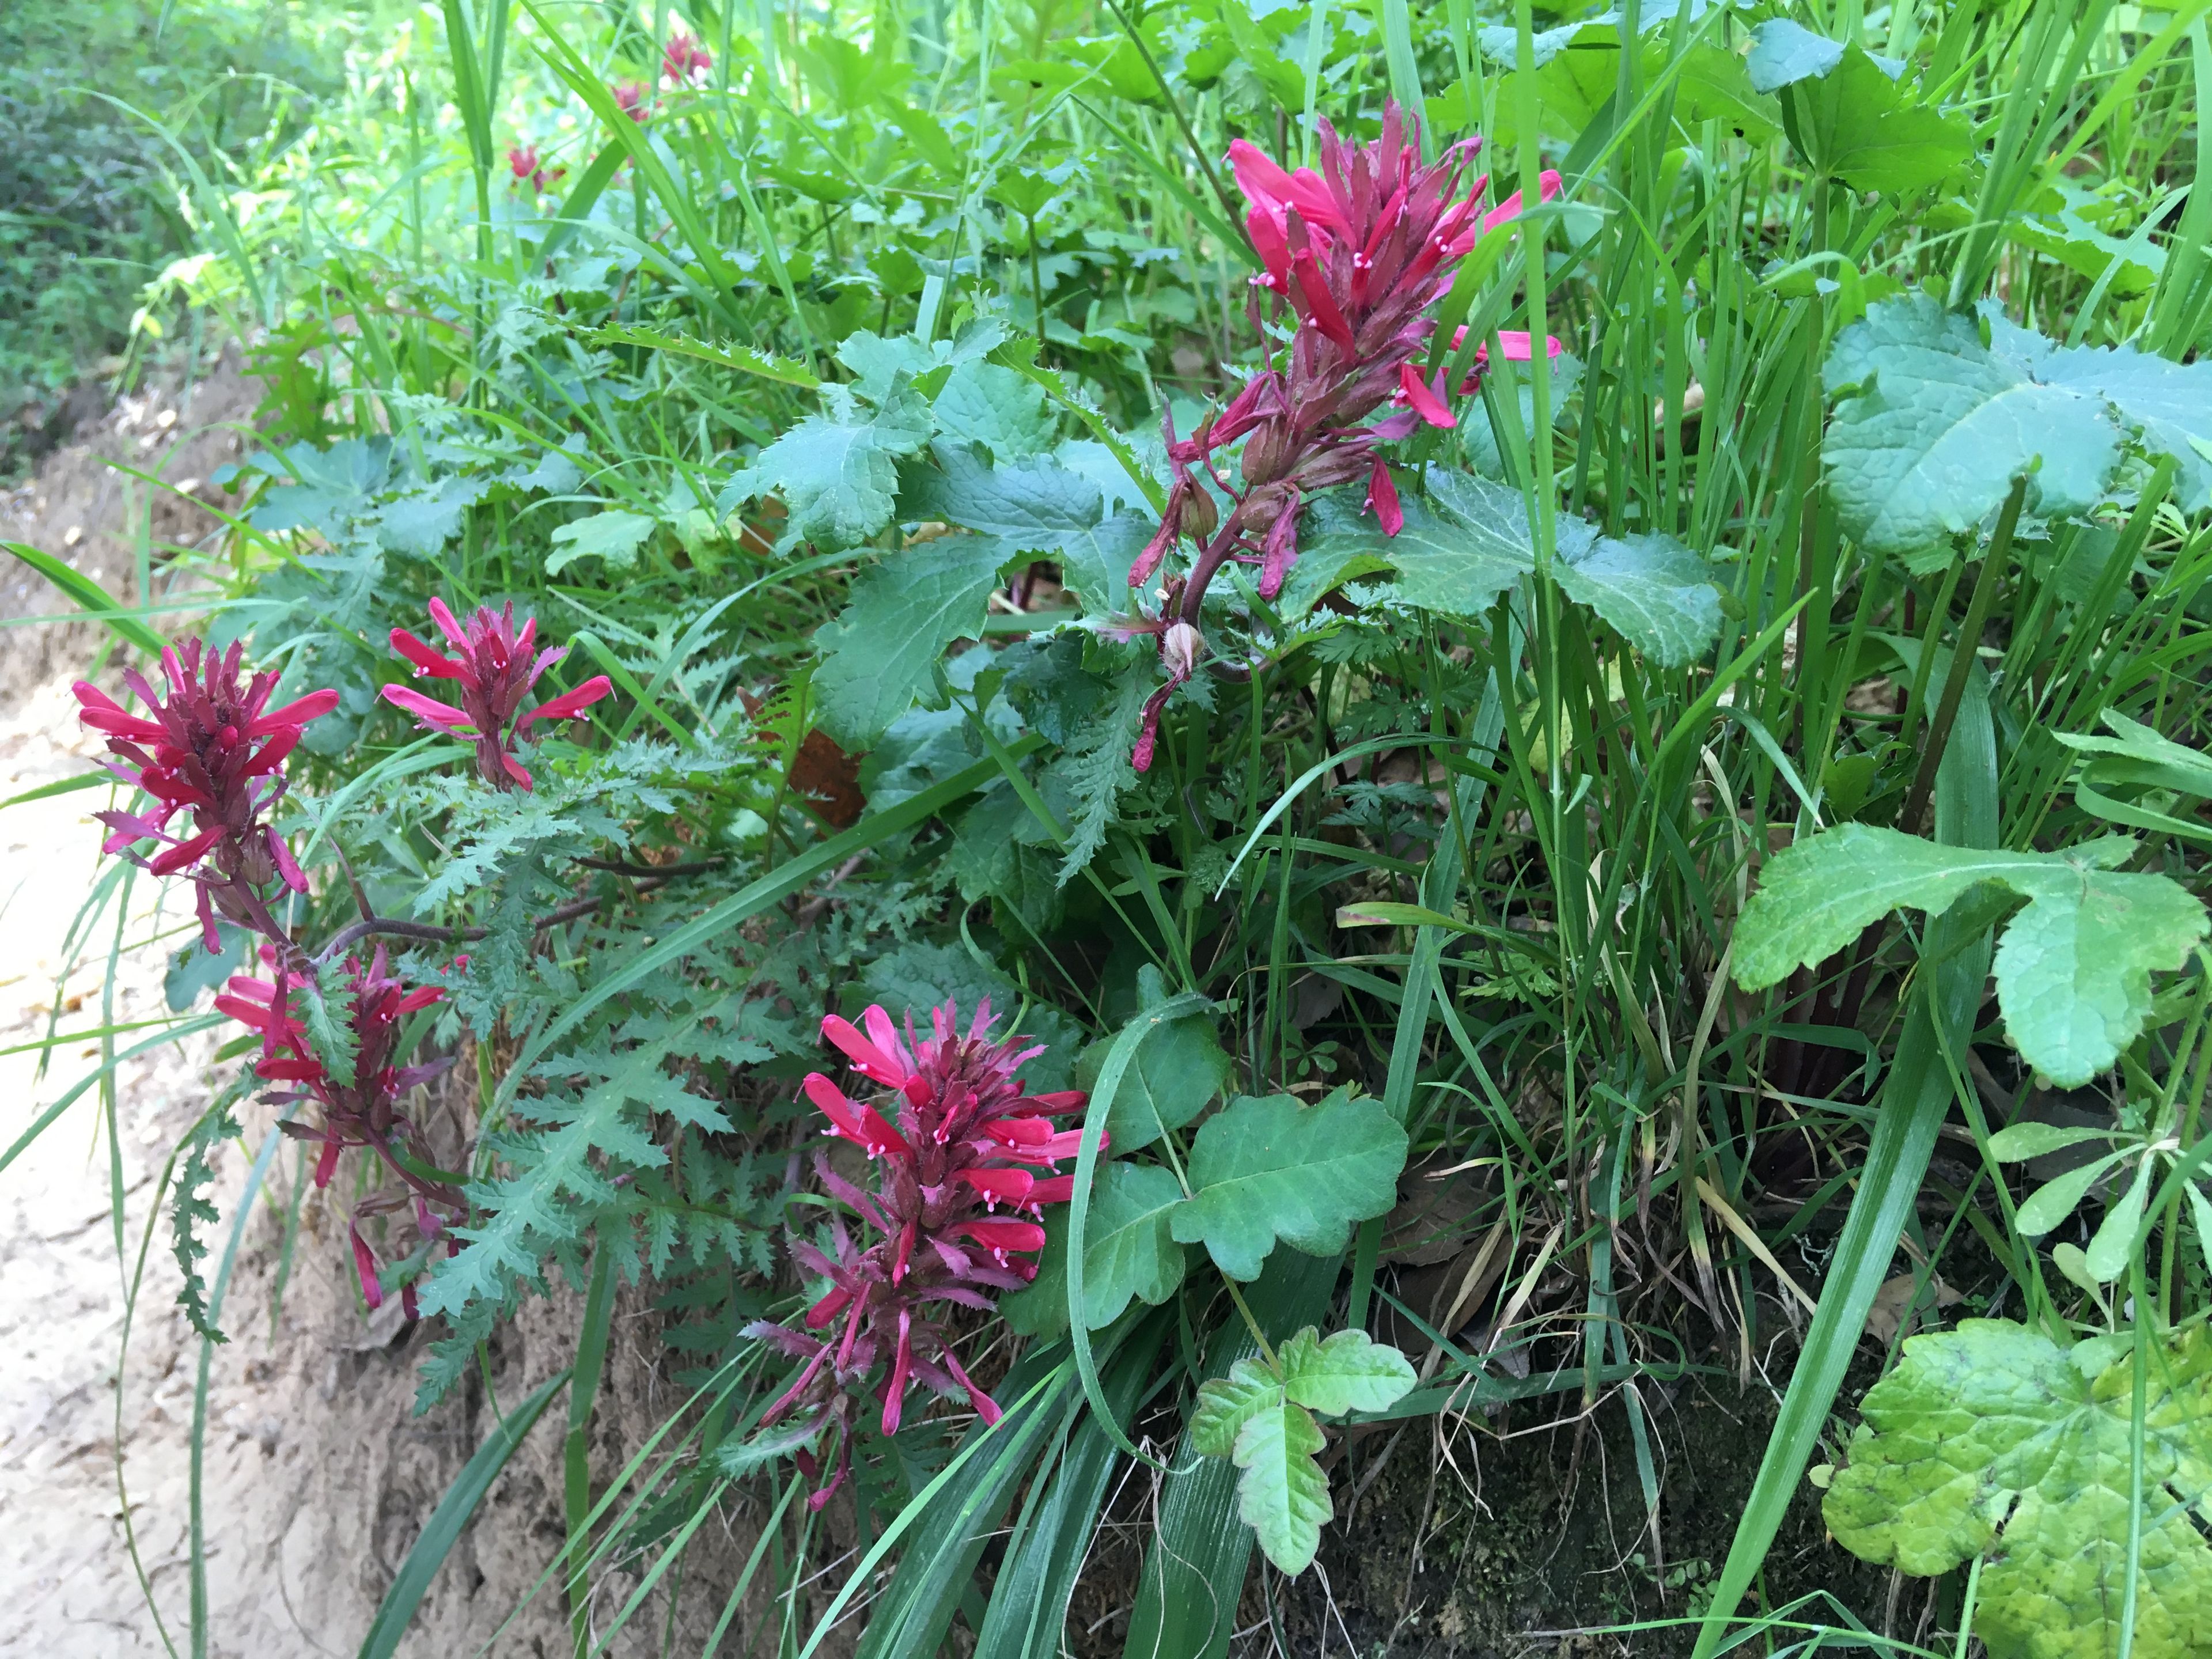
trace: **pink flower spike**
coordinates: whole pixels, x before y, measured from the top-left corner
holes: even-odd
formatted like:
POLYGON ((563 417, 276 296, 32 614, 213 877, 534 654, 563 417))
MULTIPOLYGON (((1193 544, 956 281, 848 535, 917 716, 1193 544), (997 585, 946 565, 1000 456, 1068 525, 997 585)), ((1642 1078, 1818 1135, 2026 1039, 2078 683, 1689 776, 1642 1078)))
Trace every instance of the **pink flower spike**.
POLYGON ((579 714, 586 708, 608 696, 612 689, 611 680, 604 674, 587 680, 573 690, 552 699, 524 715, 515 722, 515 730, 520 732, 538 720, 562 720, 579 714))
POLYGON ((968 1168, 957 1172, 959 1178, 992 1203, 1018 1206, 1027 1201, 1036 1183, 1035 1178, 1024 1170, 1003 1168, 968 1168))
POLYGON ((1374 511, 1387 536, 1395 537, 1403 526, 1403 514, 1395 483, 1386 463, 1378 459, 1375 461, 1370 474, 1366 505, 1374 511))
POLYGON ((1313 252, 1304 249, 1294 256, 1292 265, 1303 312, 1308 321, 1350 359, 1357 356, 1356 341, 1322 276, 1313 252))
POLYGON ((453 645, 465 653, 471 649, 471 642, 468 631, 465 629, 441 597, 433 596, 428 605, 428 613, 453 645))
MULTIPOLYGON (((870 1040, 880 1054, 890 1060, 901 1075, 893 1086, 902 1086, 911 1076, 915 1065, 914 1054, 886 1012, 878 1005, 871 1005, 863 1010, 862 1022, 870 1040)), ((910 1020, 908 1035, 911 1036, 910 1020)))
MULTIPOLYGON (((1455 418, 1436 389, 1424 382, 1417 368, 1410 361, 1400 366, 1401 390, 1407 403, 1429 425, 1441 428, 1450 428, 1455 426, 1455 418)), ((1441 388, 1443 378, 1440 373, 1437 386, 1441 388)))

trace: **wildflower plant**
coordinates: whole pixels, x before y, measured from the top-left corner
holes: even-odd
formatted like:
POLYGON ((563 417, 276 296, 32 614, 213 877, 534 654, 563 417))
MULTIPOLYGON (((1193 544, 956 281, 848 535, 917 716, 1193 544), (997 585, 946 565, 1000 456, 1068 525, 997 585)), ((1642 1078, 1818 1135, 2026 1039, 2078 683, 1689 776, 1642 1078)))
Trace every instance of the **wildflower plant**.
POLYGON ((479 777, 495 788, 532 790, 532 776, 515 758, 513 745, 538 720, 570 719, 609 694, 612 682, 601 674, 524 713, 520 706, 546 671, 567 654, 566 646, 533 652, 537 621, 527 617, 518 630, 511 601, 498 612, 483 605, 463 624, 440 598, 428 604, 432 620, 459 654, 445 655, 403 627, 391 630, 392 647, 419 675, 454 681, 458 686, 461 706, 442 702, 404 684, 386 684, 381 692, 386 702, 418 716, 423 725, 474 742, 479 777))
POLYGON ((860 1028, 834 1014, 822 1020, 822 1035, 847 1055, 857 1074, 889 1093, 858 1102, 822 1072, 807 1075, 804 1092, 828 1123, 823 1133, 860 1148, 875 1171, 872 1188, 845 1179, 820 1152, 813 1161, 819 1182, 868 1233, 857 1242, 841 1212, 831 1220, 830 1251, 802 1237, 791 1242, 793 1260, 830 1286, 795 1323, 756 1322, 746 1332, 802 1362, 796 1376, 762 1417, 765 1426, 804 1410, 836 1431, 836 1465, 809 1503, 820 1509, 845 1478, 851 1455, 850 1404, 883 1365, 873 1390, 884 1436, 897 1434, 912 1382, 969 1405, 989 1425, 1001 1409, 964 1370, 944 1319, 951 1309, 992 1312, 994 1293, 1019 1290, 1032 1279, 1047 1236, 1036 1218, 1071 1195, 1072 1176, 1037 1173, 1077 1154, 1084 1128, 1056 1129, 1052 1120, 1082 1110, 1084 1091, 1025 1092, 1017 1073, 1046 1050, 1016 1036, 992 1041, 990 1001, 984 1000, 963 1032, 954 1003, 930 1010, 931 1036, 917 1037, 909 1012, 903 1034, 880 1005, 866 1009, 860 1028))

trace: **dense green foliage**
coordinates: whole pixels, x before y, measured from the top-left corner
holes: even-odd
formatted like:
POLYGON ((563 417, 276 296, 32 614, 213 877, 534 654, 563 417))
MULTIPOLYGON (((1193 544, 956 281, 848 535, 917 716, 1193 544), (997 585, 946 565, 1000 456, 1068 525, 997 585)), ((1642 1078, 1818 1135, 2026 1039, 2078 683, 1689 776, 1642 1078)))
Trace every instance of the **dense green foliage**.
MULTIPOLYGON (((653 1508, 632 1528, 571 1462, 570 1562, 668 1560, 738 1481, 783 1486, 793 1652, 869 1594, 868 1652, 933 1653, 957 1617, 992 1655, 1054 1653, 1118 1456, 1172 1446, 1130 1612, 1132 1652, 1222 1653, 1237 1612, 1175 1589, 1194 1562, 1241 1584, 1252 1535, 1285 1573, 1328 1550, 1324 1416, 1422 1417, 1501 1384, 1626 1416, 1656 1539, 1662 1500, 1644 1384, 1740 1375, 1778 1334, 1778 1251, 1818 1261, 1820 1295, 1740 1531, 1686 1643, 1713 1653, 1741 1619, 1900 1246, 1923 1316, 1939 1274, 2026 1322, 1921 1339, 1880 1389, 1828 1502, 1845 1546, 1961 1583, 2002 1518, 1931 1491, 1982 1466, 1913 1462, 1914 1413, 1993 1343, 2032 1344, 2040 1417, 2096 1416, 2096 1501, 2007 1475, 2052 1508, 2017 1535, 2062 1553, 2093 1534, 2142 1594, 2066 1589, 2070 1652, 2187 1653, 2187 1600, 2159 1576, 2197 1540, 2151 1487, 2212 1520, 2202 1447, 2201 1395, 2148 1367, 2199 1364, 2212 1214, 2198 1187, 2212 978, 2204 944, 2212 589, 2212 198, 2197 196, 2212 52, 2202 16, 2037 0, 1643 8, 1539 20, 1527 4, 852 5, 708 13, 447 3, 412 15, 242 187, 205 187, 191 298, 257 342, 272 428, 233 477, 234 533, 164 573, 287 685, 338 691, 293 759, 285 826, 311 878, 309 936, 380 917, 412 925, 403 971, 451 994, 410 1036, 453 1054, 474 1125, 458 1254, 377 1218, 377 1242, 434 1328, 424 1400, 468 1384, 479 1341, 559 1275, 585 1293, 570 1423, 588 1421, 615 1278, 650 1283, 702 1398, 659 1452, 653 1508), (758 1428, 790 1363, 743 1328, 813 1302, 783 1255, 787 1231, 836 1255, 800 1076, 830 1066, 819 1017, 982 1000, 1042 1045, 1028 1086, 1090 1089, 1091 1124, 1032 1285, 1003 1309, 1027 1346, 989 1377, 1006 1419, 852 1428, 859 1561, 819 1584, 802 1492, 825 1419, 758 1428), (1474 242, 1418 351, 1456 416, 1385 444, 1404 503, 1395 533, 1353 482, 1292 503, 1301 551, 1279 592, 1233 563, 1205 593, 1200 672, 1175 675, 1149 768, 1131 760, 1168 670, 1167 587, 1128 586, 1177 481, 1167 447, 1285 350, 1222 155, 1238 137, 1295 165, 1319 116, 1371 139, 1388 89, 1441 145, 1469 135, 1520 214, 1474 242), (570 651, 544 690, 605 673, 616 694, 529 749, 532 793, 490 789, 380 694, 407 676, 385 641, 435 599, 525 610, 570 651), (2017 1180, 2051 1096, 2091 1084, 2112 1152, 2091 1175, 2017 1180), (1427 1180, 1470 1170, 1478 1197, 1437 1224, 1465 1307, 1400 1300, 1427 1180), (1364 1334, 1383 1309, 1420 1340, 1401 1358, 1364 1334)), ((2029 1619, 2018 1559, 1979 1577, 1992 1651, 2029 1619)))

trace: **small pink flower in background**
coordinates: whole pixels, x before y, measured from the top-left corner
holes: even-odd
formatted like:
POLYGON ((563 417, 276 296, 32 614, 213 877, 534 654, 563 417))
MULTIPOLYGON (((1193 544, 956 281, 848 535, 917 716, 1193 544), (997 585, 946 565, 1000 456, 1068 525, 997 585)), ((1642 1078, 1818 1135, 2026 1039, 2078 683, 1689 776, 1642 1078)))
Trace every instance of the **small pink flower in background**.
POLYGON ((106 738, 110 772, 153 798, 147 811, 106 811, 94 815, 112 830, 102 850, 124 854, 159 876, 185 872, 196 884, 204 941, 210 952, 220 948, 214 920, 217 913, 264 936, 283 937, 266 906, 273 882, 304 893, 307 883, 283 838, 264 821, 287 787, 281 769, 310 721, 337 706, 336 690, 317 690, 275 709, 266 708, 278 677, 264 672, 241 681, 241 646, 216 652, 195 639, 164 649, 161 660, 168 690, 162 697, 134 670, 122 678, 147 712, 135 715, 86 681, 73 685, 83 723, 106 738), (131 850, 147 838, 162 844, 150 859, 131 850), (179 834, 173 822, 188 811, 191 832, 179 834))
POLYGON ((611 85, 609 89, 619 108, 635 122, 643 124, 647 118, 650 109, 647 87, 641 82, 624 81, 611 85))
MULTIPOLYGON (((962 1033, 953 1005, 932 1010, 932 1036, 916 1038, 910 1014, 902 1034, 881 1006, 869 1006, 859 1027, 835 1015, 823 1018, 823 1035, 848 1056, 858 1074, 887 1092, 872 1102, 854 1099, 823 1073, 808 1075, 804 1091, 828 1121, 827 1134, 860 1146, 878 1171, 872 1191, 845 1180, 818 1154, 815 1164, 822 1184, 875 1236, 865 1247, 854 1240, 842 1215, 832 1222, 834 1255, 800 1238, 790 1244, 793 1260, 830 1287, 793 1326, 760 1321, 746 1332, 803 1362, 798 1376, 761 1419, 769 1425, 800 1408, 820 1408, 839 1440, 833 1474, 809 1501, 817 1510, 829 1501, 850 1467, 850 1407, 881 1360, 890 1366, 874 1394, 885 1435, 898 1431, 909 1382, 919 1381, 944 1397, 965 1400, 989 1423, 1001 1408, 969 1377, 930 1304, 988 1310, 995 1305, 987 1292, 1016 1289, 1030 1280, 1046 1233, 1031 1218, 1071 1195, 1072 1176, 1036 1174, 1077 1154, 1083 1130, 1054 1128, 1051 1120, 1084 1107, 1082 1091, 1026 1094, 1016 1073, 1043 1050, 1013 1036, 993 1042, 988 1000, 962 1033)), ((801 1456, 810 1479, 820 1468, 810 1453, 801 1456)))
POLYGON ((445 656, 404 628, 392 629, 391 645, 422 675, 453 680, 460 685, 461 707, 442 702, 404 685, 387 684, 381 689, 384 699, 418 716, 424 724, 475 742, 480 776, 497 787, 532 789, 532 776, 512 755, 508 745, 538 720, 570 718, 611 693, 611 682, 601 674, 517 717, 520 705, 547 669, 567 655, 566 646, 532 653, 537 629, 532 617, 517 629, 511 602, 497 612, 481 605, 464 626, 441 599, 432 599, 428 607, 432 619, 459 654, 445 656))
POLYGON ((673 31, 664 50, 662 77, 672 84, 697 88, 705 85, 710 76, 713 60, 704 46, 680 27, 673 31))
POLYGON ((534 193, 540 193, 557 184, 568 170, 565 167, 548 167, 542 164, 536 146, 511 147, 506 153, 514 181, 518 185, 526 182, 534 193))

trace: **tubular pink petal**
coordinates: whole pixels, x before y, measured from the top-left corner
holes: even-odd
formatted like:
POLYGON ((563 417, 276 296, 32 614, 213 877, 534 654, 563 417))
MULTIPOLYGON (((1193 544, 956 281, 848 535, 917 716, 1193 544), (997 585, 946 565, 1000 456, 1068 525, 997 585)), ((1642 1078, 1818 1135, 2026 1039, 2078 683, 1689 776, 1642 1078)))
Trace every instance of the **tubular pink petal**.
POLYGON ((587 680, 571 690, 549 701, 521 717, 514 725, 518 733, 538 720, 559 720, 574 716, 586 708, 610 695, 613 684, 606 675, 599 675, 587 680))
POLYGON ((1412 410, 1431 426, 1441 428, 1450 428, 1455 426, 1455 418, 1437 392, 1423 380, 1419 370, 1408 361, 1400 366, 1401 389, 1412 410))
POLYGON ((908 1072, 882 1043, 872 1041, 842 1017, 832 1015, 824 1017, 821 1028, 823 1036, 847 1055, 856 1069, 871 1080, 890 1087, 898 1088, 908 1080, 908 1072))
POLYGON ((886 1437, 896 1434, 902 1419, 903 1399, 912 1362, 910 1338, 911 1312, 902 1307, 898 1316, 898 1333, 893 1365, 885 1382, 882 1425, 883 1432, 886 1437))
POLYGON ((434 677, 462 680, 469 678, 465 665, 438 652, 407 629, 396 627, 391 630, 390 641, 393 649, 421 672, 434 677))
POLYGON ((385 1298, 379 1276, 374 1255, 359 1231, 357 1223, 349 1224, 349 1233, 353 1255, 364 1300, 368 1309, 373 1311, 380 1308, 385 1298))
POLYGON ((1395 537, 1403 526, 1403 514, 1395 483, 1387 464, 1377 459, 1370 472, 1366 505, 1374 511, 1387 536, 1395 537))
POLYGON ((294 891, 304 894, 308 890, 307 878, 281 836, 273 828, 264 830, 267 849, 283 884, 294 891))
POLYGON ((404 685, 388 684, 380 688, 380 695, 386 701, 418 716, 424 723, 457 735, 473 736, 477 733, 473 720, 465 710, 436 701, 404 685))
POLYGON ((246 731, 247 737, 260 737, 289 727, 296 728, 335 709, 339 701, 339 693, 331 688, 315 691, 262 715, 252 722, 246 731))
POLYGON ((531 774, 513 756, 501 753, 500 759, 504 771, 523 791, 534 793, 534 783, 531 774))
POLYGON ((171 874, 195 862, 221 837, 222 829, 218 824, 161 852, 149 861, 148 869, 157 876, 171 874))
MULTIPOLYGON (((455 647, 465 652, 471 650, 471 642, 467 633, 441 597, 434 597, 428 601, 428 611, 433 620, 455 647)), ((480 609, 479 616, 485 613, 480 609)))

